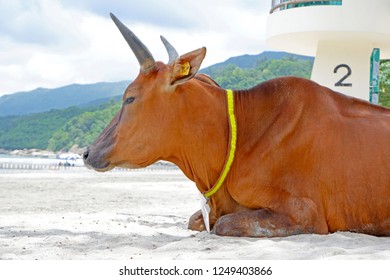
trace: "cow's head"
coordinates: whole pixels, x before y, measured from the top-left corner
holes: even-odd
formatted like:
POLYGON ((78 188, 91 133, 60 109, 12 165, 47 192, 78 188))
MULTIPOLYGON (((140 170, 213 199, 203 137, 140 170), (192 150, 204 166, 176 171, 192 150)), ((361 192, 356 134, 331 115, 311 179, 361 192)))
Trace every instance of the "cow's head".
POLYGON ((169 156, 165 153, 172 150, 179 133, 179 128, 174 126, 179 124, 180 106, 177 97, 183 84, 190 81, 196 74, 207 52, 204 47, 183 55, 179 56, 174 48, 162 36, 161 38, 169 54, 169 63, 156 62, 146 46, 121 22, 111 13, 112 18, 135 55, 140 65, 140 72, 137 78, 127 87, 122 100, 123 104, 120 110, 101 134, 84 154, 84 161, 87 166, 98 171, 106 171, 118 166, 133 168, 145 167, 162 158, 169 156))

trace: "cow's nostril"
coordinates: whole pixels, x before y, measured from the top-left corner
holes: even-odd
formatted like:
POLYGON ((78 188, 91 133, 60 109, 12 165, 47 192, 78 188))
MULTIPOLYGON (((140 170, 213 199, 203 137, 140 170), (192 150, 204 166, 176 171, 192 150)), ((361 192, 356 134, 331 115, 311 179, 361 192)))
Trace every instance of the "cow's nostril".
POLYGON ((89 150, 86 150, 83 154, 83 159, 86 160, 88 159, 89 154, 89 150))

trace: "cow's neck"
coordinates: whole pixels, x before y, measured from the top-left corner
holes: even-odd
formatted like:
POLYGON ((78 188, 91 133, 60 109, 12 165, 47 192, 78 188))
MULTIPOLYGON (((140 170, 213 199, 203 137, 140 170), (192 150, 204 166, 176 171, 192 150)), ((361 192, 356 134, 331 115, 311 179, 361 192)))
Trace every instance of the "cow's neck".
POLYGON ((175 152, 169 160, 176 164, 188 178, 195 182, 200 192, 204 192, 210 189, 216 182, 223 168, 227 154, 229 135, 227 107, 226 95, 224 90, 206 85, 198 84, 186 90, 185 97, 183 94, 182 107, 183 111, 182 118, 181 127, 178 128, 179 132, 175 152))

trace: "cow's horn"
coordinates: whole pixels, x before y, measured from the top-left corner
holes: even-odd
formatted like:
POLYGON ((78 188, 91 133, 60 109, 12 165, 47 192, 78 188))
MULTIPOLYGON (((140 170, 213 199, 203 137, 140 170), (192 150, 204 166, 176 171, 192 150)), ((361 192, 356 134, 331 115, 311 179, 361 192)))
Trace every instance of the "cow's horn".
POLYGON ((174 61, 179 57, 179 55, 175 48, 171 45, 165 37, 161 36, 160 37, 168 53, 169 57, 168 65, 173 65, 174 61))
POLYGON ((130 47, 134 53, 140 65, 142 73, 147 73, 152 70, 156 68, 156 63, 152 55, 148 49, 131 30, 130 30, 114 15, 110 12, 110 16, 120 31, 130 47))

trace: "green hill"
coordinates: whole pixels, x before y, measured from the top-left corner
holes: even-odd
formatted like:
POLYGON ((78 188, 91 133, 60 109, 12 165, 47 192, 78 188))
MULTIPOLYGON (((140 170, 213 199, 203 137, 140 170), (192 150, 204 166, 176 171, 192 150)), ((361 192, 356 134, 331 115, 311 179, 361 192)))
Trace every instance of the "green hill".
POLYGON ((67 152, 72 146, 85 147, 90 145, 120 108, 120 103, 113 100, 97 107, 86 108, 82 109, 74 106, 61 110, 52 110, 48 112, 19 116, 9 116, 0 118, 0 148, 5 150, 24 149, 47 149, 55 151, 63 150, 67 152))
POLYGON ((219 85, 224 88, 237 89, 242 89, 251 87, 270 79, 282 76, 295 76, 309 78, 313 63, 313 58, 311 57, 295 55, 283 52, 264 52, 257 55, 244 55, 230 58, 224 62, 216 64, 201 70, 200 72, 208 75, 214 78, 219 85))
POLYGON ((202 69, 200 72, 210 75, 212 74, 212 72, 219 68, 223 68, 229 65, 234 65, 244 69, 249 68, 254 68, 260 62, 266 60, 279 60, 284 59, 299 60, 308 61, 313 63, 314 59, 313 57, 299 55, 283 52, 266 51, 256 55, 251 55, 247 54, 230 58, 223 62, 215 64, 209 67, 202 69))
POLYGON ((21 116, 9 116, 0 118, 0 148, 8 150, 19 149, 46 149, 48 145, 48 142, 54 132, 61 127, 66 124, 68 120, 82 113, 82 109, 73 106, 63 110, 52 110, 48 112, 21 116))
POLYGON ((111 120, 115 114, 119 111, 121 103, 113 100, 94 110, 86 110, 83 112, 70 119, 58 129, 53 132, 47 143, 47 149, 55 151, 63 150, 67 151, 74 146, 81 147, 86 147, 93 143, 93 142, 103 130, 111 120))

